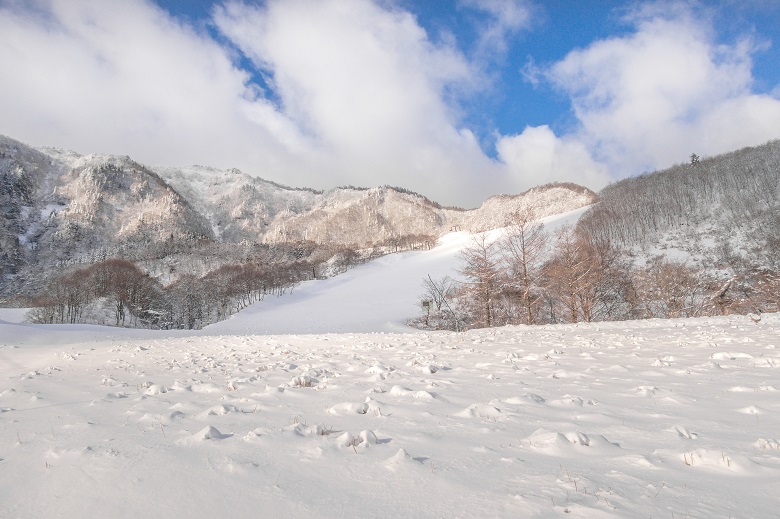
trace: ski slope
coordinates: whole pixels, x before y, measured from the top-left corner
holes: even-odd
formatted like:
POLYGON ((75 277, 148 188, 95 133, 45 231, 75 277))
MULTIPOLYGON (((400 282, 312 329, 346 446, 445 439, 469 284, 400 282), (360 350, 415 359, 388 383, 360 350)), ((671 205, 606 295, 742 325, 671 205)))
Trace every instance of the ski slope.
MULTIPOLYGON (((440 238, 438 246, 429 251, 402 252, 385 256, 328 279, 302 283, 291 292, 280 297, 268 297, 226 320, 206 327, 207 333, 241 333, 286 334, 363 332, 406 332, 414 331, 405 324, 410 318, 419 315, 423 280, 430 275, 434 280, 445 276, 458 277, 460 251, 474 241, 474 235, 466 232, 452 232, 440 238)), ((551 234, 559 227, 575 223, 586 207, 541 220, 551 234)), ((503 231, 498 230, 487 233, 491 237, 498 237, 503 231)))
POLYGON ((420 312, 420 299, 422 280, 429 274, 435 279, 448 275, 454 278, 457 274, 457 254, 470 238, 466 232, 446 234, 434 250, 397 253, 384 256, 329 279, 304 282, 282 297, 268 296, 227 320, 206 327, 209 333, 256 333, 269 334, 392 331, 411 331, 404 323, 420 312))

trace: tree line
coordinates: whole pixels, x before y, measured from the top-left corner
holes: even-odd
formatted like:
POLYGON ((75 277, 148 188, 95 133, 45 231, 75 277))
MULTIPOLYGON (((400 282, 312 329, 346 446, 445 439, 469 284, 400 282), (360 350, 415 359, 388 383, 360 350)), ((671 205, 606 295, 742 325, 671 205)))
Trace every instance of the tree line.
POLYGON ((421 327, 455 329, 500 326, 510 324, 570 323, 635 319, 691 317, 737 313, 780 311, 780 271, 764 267, 733 271, 724 278, 723 271, 715 271, 690 263, 658 256, 640 263, 624 248, 618 248, 609 239, 591 233, 586 225, 563 227, 551 235, 526 211, 514 215, 511 225, 496 239, 480 236, 461 252, 460 280, 427 278, 423 283, 423 300, 428 301, 423 316, 410 323, 421 327))
POLYGON ((377 256, 402 250, 429 248, 435 245, 436 238, 426 235, 410 235, 391 239, 374 249, 359 251, 351 247, 317 245, 311 241, 268 245, 258 244, 233 245, 206 243, 165 256, 170 261, 164 264, 156 261, 98 257, 88 264, 70 266, 52 274, 42 283, 45 288, 39 294, 17 304, 32 307, 27 320, 41 324, 64 323, 88 323, 159 329, 196 329, 222 320, 267 296, 281 296, 291 291, 301 282, 335 275, 377 256), (150 270, 157 270, 158 276, 149 275, 150 270), (167 277, 173 278, 168 284, 161 281, 167 277))
POLYGON ((268 295, 282 295, 301 281, 311 279, 312 267, 305 261, 270 267, 253 264, 225 265, 202 276, 184 274, 168 285, 164 285, 144 272, 131 261, 120 259, 111 259, 85 267, 75 269, 51 279, 44 294, 29 301, 33 307, 28 317, 31 322, 43 324, 58 323, 92 323, 163 329, 196 328, 221 320, 268 295))

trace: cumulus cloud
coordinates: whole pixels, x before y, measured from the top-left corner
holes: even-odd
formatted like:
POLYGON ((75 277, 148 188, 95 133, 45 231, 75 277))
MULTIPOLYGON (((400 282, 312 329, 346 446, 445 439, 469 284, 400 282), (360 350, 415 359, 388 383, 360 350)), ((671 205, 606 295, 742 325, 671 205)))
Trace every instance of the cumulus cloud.
POLYGON ((155 6, 142 2, 96 2, 88 0, 41 1, 9 3, 0 9, 0 58, 5 72, 0 76, 0 112, 4 113, 1 131, 34 144, 67 146, 86 153, 97 152, 130 154, 138 160, 154 163, 228 163, 232 160, 248 164, 254 156, 262 155, 266 165, 294 163, 301 139, 295 126, 276 113, 271 105, 247 87, 247 73, 235 68, 222 47, 190 28, 177 23, 155 6))
POLYGON ((704 155, 776 138, 780 122, 780 104, 775 94, 752 94, 751 58, 759 47, 748 38, 730 45, 716 44, 711 24, 682 4, 663 10, 644 5, 629 15, 633 33, 596 42, 549 66, 532 66, 534 74, 570 97, 579 126, 557 135, 547 126, 528 127, 517 135, 495 135, 496 159, 488 157, 464 121, 475 92, 489 95, 496 66, 512 37, 532 25, 534 7, 526 0, 462 0, 459 7, 477 14, 478 48, 465 52, 453 38, 431 39, 415 17, 392 0, 273 0, 217 4, 207 25, 195 27, 146 0, 99 2, 89 0, 1 0, 0 5, 0 133, 35 144, 68 147, 78 151, 128 154, 145 164, 202 164, 240 168, 248 173, 291 185, 326 188, 347 184, 369 186, 392 184, 415 190, 443 203, 473 206, 491 194, 518 192, 545 182, 567 179, 597 189, 611 179, 683 160, 692 152, 704 155))
POLYGON ((593 160, 589 152, 581 142, 571 137, 559 138, 547 125, 536 127, 526 127, 521 134, 499 138, 496 146, 499 158, 506 166, 516 183, 526 189, 530 188, 529 181, 538 184, 556 181, 577 183, 597 189, 607 184, 610 179, 605 167, 593 160))
POLYGON ((711 23, 705 13, 695 12, 685 4, 646 4, 626 17, 636 30, 629 35, 597 41, 585 49, 573 51, 546 71, 546 78, 570 97, 575 114, 581 126, 574 135, 587 145, 597 159, 609 165, 613 175, 621 177, 683 161, 690 153, 713 154, 777 138, 780 125, 780 99, 752 93, 752 55, 758 48, 749 37, 729 45, 715 43, 711 23))

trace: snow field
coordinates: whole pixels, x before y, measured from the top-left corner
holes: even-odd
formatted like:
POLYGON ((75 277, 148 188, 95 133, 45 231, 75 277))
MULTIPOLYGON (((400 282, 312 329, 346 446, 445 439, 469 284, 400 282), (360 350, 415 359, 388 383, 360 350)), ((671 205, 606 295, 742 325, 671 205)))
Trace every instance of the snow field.
POLYGON ((0 341, 0 517, 559 517, 773 517, 780 508, 780 315, 765 315, 758 324, 743 316, 682 320, 502 328, 457 333, 289 335, 203 335, 162 337, 147 332, 65 341, 54 328, 2 325, 0 341))

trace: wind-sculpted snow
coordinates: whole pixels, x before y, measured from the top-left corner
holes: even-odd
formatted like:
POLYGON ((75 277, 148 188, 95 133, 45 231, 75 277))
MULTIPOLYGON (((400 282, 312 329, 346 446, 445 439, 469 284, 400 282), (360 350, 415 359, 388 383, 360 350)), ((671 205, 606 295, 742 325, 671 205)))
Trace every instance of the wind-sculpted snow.
POLYGON ((771 314, 755 322, 746 316, 489 329, 458 333, 281 335, 275 336, 195 333, 189 335, 86 327, 65 328, 11 324, 12 316, 0 322, 0 517, 481 517, 774 517, 780 507, 780 315, 771 314))

